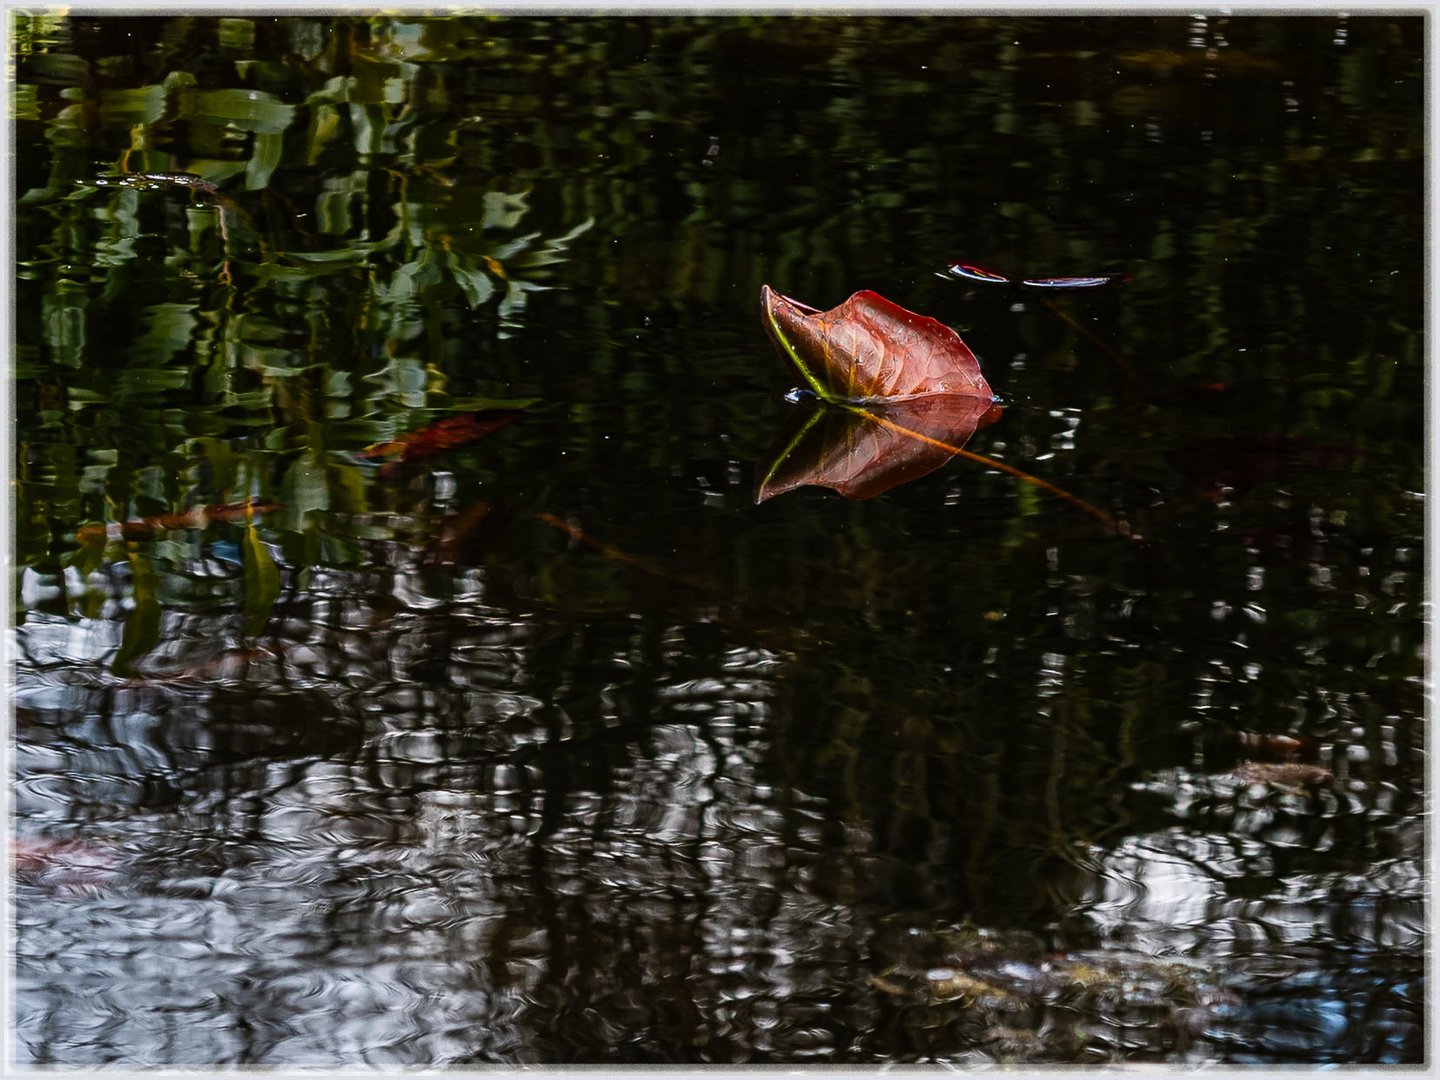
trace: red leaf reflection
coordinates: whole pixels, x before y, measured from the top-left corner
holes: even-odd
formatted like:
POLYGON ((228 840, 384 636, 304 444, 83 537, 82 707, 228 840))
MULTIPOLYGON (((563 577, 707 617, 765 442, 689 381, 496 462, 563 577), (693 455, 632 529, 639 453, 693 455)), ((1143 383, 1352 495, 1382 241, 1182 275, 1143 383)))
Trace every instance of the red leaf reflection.
POLYGON ((998 418, 1002 410, 989 399, 945 393, 872 406, 865 410, 817 409, 802 417, 761 480, 756 495, 757 503, 804 485, 828 487, 851 499, 868 499, 934 471, 957 454, 976 430, 998 418))

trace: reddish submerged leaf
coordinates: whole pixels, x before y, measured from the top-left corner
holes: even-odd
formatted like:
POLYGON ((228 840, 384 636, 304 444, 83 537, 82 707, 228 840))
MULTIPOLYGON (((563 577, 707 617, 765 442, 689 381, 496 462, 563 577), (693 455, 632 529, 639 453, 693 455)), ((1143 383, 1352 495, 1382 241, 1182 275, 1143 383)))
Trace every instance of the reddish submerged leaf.
POLYGON ((103 540, 132 540, 149 538, 158 531, 193 528, 204 528, 214 522, 229 522, 282 509, 282 504, 246 502, 194 508, 183 512, 108 524, 89 524, 77 529, 77 539, 82 543, 103 540))
POLYGON ((978 428, 997 420, 1002 410, 990 400, 966 395, 945 394, 926 396, 860 410, 817 410, 806 417, 800 430, 792 432, 759 484, 755 502, 760 503, 801 486, 826 486, 851 499, 868 499, 934 471, 955 456, 978 428))
POLYGON ((40 837, 28 838, 12 838, 10 847, 11 867, 16 879, 26 884, 43 886, 62 893, 76 894, 90 891, 108 884, 116 875, 118 859, 114 853, 78 840, 59 840, 40 837))
POLYGON ((1303 758, 1318 759, 1321 748, 1318 740, 1282 734, 1268 734, 1245 731, 1235 732, 1236 742, 1252 755, 1278 762, 1294 762, 1303 758))
POLYGON ((485 409, 440 419, 422 428, 386 442, 380 443, 359 452, 358 457, 370 460, 388 458, 398 464, 408 464, 466 446, 510 424, 522 413, 520 409, 485 409))
POLYGON ((1262 485, 1287 479, 1297 473, 1343 467, 1358 457, 1362 451, 1353 445, 1332 443, 1322 444, 1292 436, 1233 436, 1195 442, 1167 455, 1173 464, 1190 479, 1197 491, 1206 498, 1220 499, 1247 492, 1262 485))
POLYGON ((441 525, 439 534, 427 549, 423 561, 426 566, 452 566, 481 546, 479 541, 481 532, 491 516, 491 505, 482 499, 464 510, 446 519, 441 525))
POLYGON ((834 309, 823 312, 776 293, 767 285, 760 290, 764 327, 776 346, 818 395, 828 401, 870 402, 942 394, 956 394, 992 401, 994 397, 980 370, 979 361, 954 330, 932 318, 911 312, 871 291, 859 291, 834 309))

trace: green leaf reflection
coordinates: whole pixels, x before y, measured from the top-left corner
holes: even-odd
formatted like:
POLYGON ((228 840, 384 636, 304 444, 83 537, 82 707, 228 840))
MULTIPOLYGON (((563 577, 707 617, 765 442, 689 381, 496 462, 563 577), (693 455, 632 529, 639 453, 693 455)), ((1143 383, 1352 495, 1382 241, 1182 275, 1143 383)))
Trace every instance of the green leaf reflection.
POLYGON ((253 522, 246 525, 243 547, 243 574, 245 621, 245 633, 247 637, 258 635, 269 619, 280 591, 280 571, 267 545, 261 538, 253 522))
POLYGON ((126 619, 119 649, 112 664, 112 672, 118 676, 127 677, 135 675, 138 662, 152 650, 159 641, 162 621, 162 609, 158 597, 158 577, 149 559, 133 550, 127 555, 131 573, 132 607, 126 619))

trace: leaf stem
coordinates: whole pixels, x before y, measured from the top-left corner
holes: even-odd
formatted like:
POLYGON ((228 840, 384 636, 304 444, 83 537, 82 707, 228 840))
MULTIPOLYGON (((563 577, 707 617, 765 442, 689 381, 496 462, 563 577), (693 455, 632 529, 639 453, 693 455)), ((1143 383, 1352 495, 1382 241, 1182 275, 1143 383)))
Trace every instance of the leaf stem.
POLYGON ((592 537, 577 526, 547 512, 533 514, 534 518, 568 535, 576 542, 589 547, 610 559, 630 565, 652 576, 705 593, 713 593, 717 591, 713 585, 707 582, 674 573, 651 561, 634 555, 592 537))
POLYGON ((1130 539, 1141 539, 1133 534, 1126 523, 1118 521, 1105 511, 1051 483, 1008 464, 964 449, 908 428, 875 411, 853 404, 841 404, 845 409, 913 439, 942 449, 1007 474, 1058 497, 1099 520, 1115 533, 1130 539))
POLYGON ((765 314, 773 332, 774 340, 780 345, 795 367, 821 400, 827 402, 834 402, 838 400, 833 392, 823 385, 802 360, 797 351, 785 335, 776 318, 773 305, 767 292, 767 301, 765 305, 765 314))

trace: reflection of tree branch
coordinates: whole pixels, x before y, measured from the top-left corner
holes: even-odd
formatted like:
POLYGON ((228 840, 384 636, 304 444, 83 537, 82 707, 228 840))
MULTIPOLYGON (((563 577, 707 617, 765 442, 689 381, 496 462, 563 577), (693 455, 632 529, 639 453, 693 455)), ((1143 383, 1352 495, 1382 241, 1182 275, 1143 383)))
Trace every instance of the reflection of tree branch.
POLYGON ((536 519, 564 532, 577 542, 588 546, 609 558, 635 567, 652 576, 691 588, 701 592, 718 592, 713 584, 674 573, 657 564, 614 547, 587 534, 578 527, 567 522, 552 514, 546 512, 534 515, 536 519))
POLYGON ((1138 389, 1141 384, 1134 369, 1117 351, 1101 338, 1081 324, 1050 300, 1042 299, 1041 304, 1064 323, 1101 351, 1123 371, 1133 389, 1138 389))

